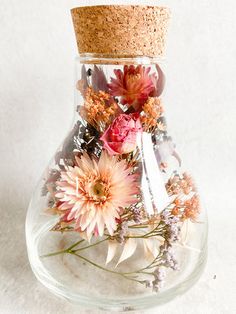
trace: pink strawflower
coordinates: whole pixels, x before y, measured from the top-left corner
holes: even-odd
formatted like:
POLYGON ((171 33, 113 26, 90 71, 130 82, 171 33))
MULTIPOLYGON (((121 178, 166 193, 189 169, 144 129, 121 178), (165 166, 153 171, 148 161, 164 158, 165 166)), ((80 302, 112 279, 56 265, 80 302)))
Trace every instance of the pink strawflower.
POLYGON ((70 210, 66 220, 74 219, 75 223, 75 229, 80 232, 86 232, 89 239, 93 234, 103 236, 105 227, 111 236, 117 228, 117 220, 125 207, 127 207, 137 202, 138 187, 136 174, 130 174, 130 170, 124 160, 118 161, 116 157, 111 157, 104 150, 99 159, 91 158, 86 154, 82 154, 81 158, 76 157, 76 165, 73 167, 68 166, 65 172, 61 173, 61 180, 57 182, 57 190, 56 196, 60 204, 59 209, 67 211, 70 210))
POLYGON ((121 97, 121 103, 124 105, 133 106, 136 110, 141 111, 143 105, 148 98, 155 90, 155 83, 156 75, 154 74, 150 75, 151 67, 145 67, 141 65, 136 66, 132 65, 124 65, 124 71, 115 68, 114 73, 117 78, 111 78, 111 82, 108 86, 112 95, 115 96, 121 97))
POLYGON ((135 150, 137 146, 137 135, 142 132, 142 127, 138 113, 134 113, 132 114, 120 114, 107 129, 102 136, 101 139, 104 143, 103 148, 107 150, 110 155, 125 154, 129 153, 135 150))

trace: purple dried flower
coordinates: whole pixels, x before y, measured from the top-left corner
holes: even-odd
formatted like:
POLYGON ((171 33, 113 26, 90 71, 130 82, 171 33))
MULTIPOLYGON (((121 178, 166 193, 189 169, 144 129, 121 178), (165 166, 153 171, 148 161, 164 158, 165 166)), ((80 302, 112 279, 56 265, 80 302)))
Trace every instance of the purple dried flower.
POLYGON ((155 292, 158 292, 162 287, 164 283, 164 280, 166 276, 166 273, 164 269, 160 267, 158 267, 158 269, 157 267, 153 273, 154 277, 154 280, 152 282, 152 287, 155 292))
POLYGON ((161 213, 161 219, 162 219, 164 223, 168 223, 169 217, 169 211, 166 209, 162 211, 164 212, 161 213))
POLYGON ((127 235, 128 229, 128 223, 125 221, 120 224, 120 229, 117 237, 117 241, 121 243, 123 243, 125 240, 125 236, 127 235))
POLYGON ((99 92, 101 90, 107 92, 108 90, 108 85, 106 77, 101 67, 94 65, 94 68, 92 72, 92 86, 94 90, 94 91, 99 92))
POLYGON ((162 268, 159 267, 155 269, 154 273, 155 279, 159 281, 163 281, 165 279, 166 275, 166 271, 162 268))
POLYGON ((159 292, 161 288, 162 288, 164 283, 161 281, 154 280, 152 283, 152 285, 153 291, 158 292, 159 292))
POLYGON ((134 216, 133 217, 135 223, 140 223, 142 217, 141 213, 140 208, 134 207, 133 212, 134 216))
POLYGON ((176 216, 172 216, 169 211, 170 210, 166 209, 161 213, 161 218, 165 224, 170 225, 175 224, 179 222, 179 218, 176 216))
POLYGON ((142 282, 144 283, 142 284, 145 284, 146 288, 151 288, 152 286, 152 281, 150 280, 146 280, 142 282))
POLYGON ((161 262, 163 266, 171 268, 174 270, 178 270, 178 265, 177 260, 174 253, 173 248, 170 246, 167 247, 163 249, 162 247, 162 262, 161 262))
POLYGON ((159 97, 162 93, 164 89, 165 83, 165 76, 162 70, 158 64, 156 64, 156 69, 158 74, 158 78, 157 79, 155 75, 153 80, 155 88, 152 94, 153 97, 159 97))
POLYGON ((169 225, 168 228, 168 232, 167 230, 168 236, 168 241, 171 242, 175 242, 179 240, 180 228, 180 227, 175 224, 171 225, 169 225))
POLYGON ((170 242, 174 242, 179 240, 180 228, 178 225, 179 219, 180 218, 176 216, 172 216, 168 210, 166 209, 161 213, 161 217, 162 223, 163 221, 166 226, 165 239, 165 240, 170 243, 170 242))

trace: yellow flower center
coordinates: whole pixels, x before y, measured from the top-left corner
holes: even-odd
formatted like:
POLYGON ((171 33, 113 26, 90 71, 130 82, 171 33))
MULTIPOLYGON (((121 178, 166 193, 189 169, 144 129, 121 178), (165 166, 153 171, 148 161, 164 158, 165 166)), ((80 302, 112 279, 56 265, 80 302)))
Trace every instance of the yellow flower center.
POLYGON ((95 201, 105 201, 107 197, 106 198, 107 191, 106 186, 101 180, 97 181, 92 185, 90 190, 90 194, 95 201))
POLYGON ((128 76, 128 80, 127 81, 132 84, 133 84, 140 80, 141 76, 140 74, 131 74, 128 76))

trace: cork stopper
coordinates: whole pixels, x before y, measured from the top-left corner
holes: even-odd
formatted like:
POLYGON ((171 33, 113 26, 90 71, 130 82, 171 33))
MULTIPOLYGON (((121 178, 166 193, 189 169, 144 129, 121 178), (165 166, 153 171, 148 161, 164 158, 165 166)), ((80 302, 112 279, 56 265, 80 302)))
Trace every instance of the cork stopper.
POLYGON ((102 5, 100 6, 88 6, 75 8, 71 10, 78 48, 79 54, 89 53, 117 57, 132 56, 130 57, 141 56, 156 57, 164 55, 165 41, 167 30, 168 22, 170 18, 170 11, 167 7, 150 6, 128 5, 102 5))

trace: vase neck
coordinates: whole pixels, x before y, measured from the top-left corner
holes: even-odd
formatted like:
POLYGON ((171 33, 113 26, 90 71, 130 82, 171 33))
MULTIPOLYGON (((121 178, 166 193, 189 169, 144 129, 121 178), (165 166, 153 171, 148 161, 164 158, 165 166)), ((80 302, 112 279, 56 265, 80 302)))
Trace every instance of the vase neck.
POLYGON ((119 55, 109 54, 100 54, 85 53, 78 55, 76 58, 76 62, 83 64, 97 64, 97 65, 101 64, 126 65, 130 65, 134 64, 136 65, 140 64, 145 65, 149 65, 158 63, 162 64, 165 60, 165 57, 155 56, 157 57, 141 56, 137 55, 135 56, 131 56, 127 54, 119 55))

